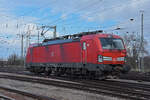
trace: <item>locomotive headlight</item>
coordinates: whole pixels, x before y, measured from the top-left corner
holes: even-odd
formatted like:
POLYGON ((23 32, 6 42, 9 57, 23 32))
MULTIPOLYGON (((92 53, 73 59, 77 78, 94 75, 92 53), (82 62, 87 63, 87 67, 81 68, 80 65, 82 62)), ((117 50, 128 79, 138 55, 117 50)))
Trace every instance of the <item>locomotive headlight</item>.
POLYGON ((124 57, 121 57, 117 58, 117 61, 124 61, 126 59, 124 57))
POLYGON ((108 61, 112 61, 112 57, 109 57, 103 56, 103 60, 108 61))
POLYGON ((98 62, 103 62, 103 56, 99 55, 98 56, 98 62))

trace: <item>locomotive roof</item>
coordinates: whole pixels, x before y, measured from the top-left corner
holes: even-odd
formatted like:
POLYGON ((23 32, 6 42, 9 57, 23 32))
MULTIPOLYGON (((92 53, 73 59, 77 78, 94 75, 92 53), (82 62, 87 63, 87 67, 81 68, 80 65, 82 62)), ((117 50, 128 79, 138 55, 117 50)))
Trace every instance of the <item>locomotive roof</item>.
POLYGON ((91 32, 85 32, 78 34, 71 35, 67 35, 62 37, 58 37, 53 39, 46 39, 42 42, 44 43, 37 44, 33 44, 29 46, 31 47, 44 46, 48 45, 57 44, 67 43, 72 42, 78 42, 82 39, 86 39, 90 38, 90 39, 94 37, 110 37, 108 36, 115 38, 121 38, 117 35, 108 34, 100 33, 102 34, 97 34, 103 31, 97 31, 93 32, 89 33, 91 32))
POLYGON ((87 35, 81 38, 84 39, 95 37, 102 37, 106 38, 104 37, 109 38, 122 38, 120 36, 106 33, 99 33, 101 34, 91 35, 87 35))
POLYGON ((76 38, 74 39, 70 39, 62 40, 64 39, 58 40, 56 40, 45 42, 38 44, 33 44, 29 47, 31 47, 43 46, 55 44, 60 44, 72 42, 79 42, 80 40, 80 38, 76 38))
POLYGON ((50 39, 46 39, 42 42, 45 42, 57 40, 64 40, 68 39, 81 38, 82 36, 94 34, 101 33, 104 31, 100 30, 96 30, 98 31, 85 32, 80 33, 71 35, 67 35, 63 36, 50 39))

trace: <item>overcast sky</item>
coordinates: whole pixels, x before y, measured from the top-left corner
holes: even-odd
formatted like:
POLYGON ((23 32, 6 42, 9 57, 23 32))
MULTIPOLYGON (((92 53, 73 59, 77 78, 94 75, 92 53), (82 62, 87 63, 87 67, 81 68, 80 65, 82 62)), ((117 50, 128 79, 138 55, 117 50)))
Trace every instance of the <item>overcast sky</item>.
MULTIPOLYGON (((27 31, 29 24, 30 26, 31 34, 37 35, 37 26, 46 25, 56 25, 57 27, 57 35, 73 34, 76 33, 84 31, 100 30, 101 29, 105 31, 107 33, 113 33, 111 32, 117 33, 120 35, 127 33, 125 32, 130 32, 140 33, 141 12, 139 11, 144 11, 144 36, 148 43, 147 49, 150 50, 150 32, 149 28, 150 24, 150 15, 149 11, 150 7, 150 0, 0 0, 0 58, 7 58, 7 56, 13 53, 20 55, 20 39, 18 34, 25 34, 27 31), (119 27, 123 30, 115 31, 114 29, 118 27, 119 27), (135 19, 131 22, 130 19, 135 19)), ((51 30, 45 35, 49 36, 52 35, 52 30, 51 30)), ((32 42, 37 42, 37 37, 35 38, 31 38, 32 42)))

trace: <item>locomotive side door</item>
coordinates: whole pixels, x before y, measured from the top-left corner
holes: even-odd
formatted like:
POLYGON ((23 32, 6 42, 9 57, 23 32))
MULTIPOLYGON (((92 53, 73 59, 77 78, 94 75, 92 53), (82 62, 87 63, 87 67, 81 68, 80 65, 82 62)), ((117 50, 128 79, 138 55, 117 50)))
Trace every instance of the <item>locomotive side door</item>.
POLYGON ((89 39, 90 40, 83 41, 82 44, 82 63, 85 64, 89 63, 93 63, 93 59, 94 53, 93 52, 94 50, 93 45, 93 41, 89 39))
POLYGON ((85 64, 87 63, 87 45, 85 41, 83 41, 82 44, 82 63, 85 64))

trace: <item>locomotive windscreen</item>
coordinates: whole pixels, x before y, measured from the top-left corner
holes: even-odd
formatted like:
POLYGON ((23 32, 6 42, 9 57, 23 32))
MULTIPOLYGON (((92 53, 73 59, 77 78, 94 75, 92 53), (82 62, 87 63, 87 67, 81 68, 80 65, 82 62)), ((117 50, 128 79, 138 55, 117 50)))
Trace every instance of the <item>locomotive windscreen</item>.
POLYGON ((123 41, 121 39, 117 38, 100 38, 101 44, 103 49, 124 49, 123 41))

